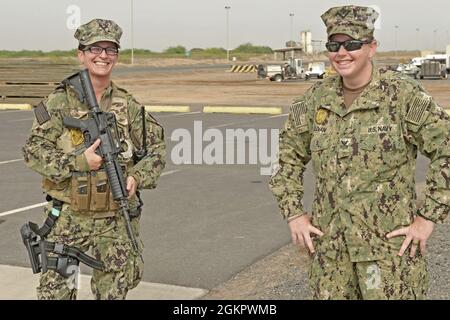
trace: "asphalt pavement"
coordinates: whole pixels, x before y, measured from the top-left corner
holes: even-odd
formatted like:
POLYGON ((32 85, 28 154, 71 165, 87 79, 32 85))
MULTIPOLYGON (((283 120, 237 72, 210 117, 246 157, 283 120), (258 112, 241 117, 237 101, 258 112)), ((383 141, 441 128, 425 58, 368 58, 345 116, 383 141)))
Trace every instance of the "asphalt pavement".
MULTIPOLYGON (((224 147, 233 142, 226 138, 228 129, 244 129, 260 134, 281 127, 287 115, 255 115, 207 114, 196 111, 182 114, 161 113, 154 115, 164 127, 167 146, 167 166, 157 188, 143 191, 145 207, 141 221, 141 234, 145 245, 144 258, 146 263, 142 286, 136 298, 155 298, 154 288, 164 288, 167 298, 196 299, 290 242, 290 236, 286 225, 279 215, 276 203, 267 185, 269 176, 261 174, 261 164, 177 164, 172 153, 180 147, 180 135, 190 134, 191 139, 199 135, 199 124, 203 128, 201 133, 215 136, 216 142, 224 147)), ((40 188, 41 179, 39 175, 26 168, 22 159, 21 149, 31 126, 34 116, 31 111, 0 111, 0 175, 2 179, 0 186, 0 268, 6 272, 0 272, 0 284, 16 286, 15 290, 3 290, 0 299, 32 297, 36 283, 36 277, 32 281, 24 280, 27 275, 28 257, 19 235, 19 227, 27 221, 41 222, 44 198, 40 188), (18 281, 10 281, 14 273, 18 281), (19 290, 17 282, 22 279, 19 290)), ((314 177, 308 168, 305 178, 305 207, 310 209, 313 192, 314 177)), ((421 156, 418 161, 417 181, 423 183, 428 162, 421 156)), ((196 142, 190 141, 192 163, 199 159, 195 154, 196 142)), ((255 146, 247 139, 247 163, 251 153, 255 151, 255 146)), ((203 142, 201 150, 205 151, 212 140, 211 136, 208 142, 203 142)), ((82 267, 82 273, 89 275, 90 269, 82 267)))
MULTIPOLYGON (((165 129, 165 135, 168 146, 167 166, 157 188, 143 192, 145 209, 140 223, 145 247, 144 258, 146 265, 143 281, 148 282, 209 290, 230 278, 234 274, 281 247, 289 242, 287 227, 279 215, 275 201, 267 186, 268 176, 261 176, 259 165, 207 165, 203 164, 175 165, 171 160, 171 151, 178 142, 171 142, 173 130, 185 128, 194 138, 194 121, 200 121, 204 131, 213 127, 225 134, 225 129, 240 128, 257 128, 268 129, 281 127, 285 116, 271 116, 212 114, 194 112, 185 114, 155 114, 165 129)), ((41 177, 27 168, 22 161, 21 149, 31 126, 34 115, 31 111, 0 111, 1 134, 0 173, 2 180, 0 187, 0 230, 2 240, 0 244, 0 265, 28 267, 28 258, 19 234, 19 227, 27 221, 41 222, 42 206, 26 209, 31 206, 41 204, 45 201, 40 189, 41 177)), ((89 270, 83 267, 82 272, 89 274, 89 270)), ((35 290, 31 284, 29 290, 35 290)))

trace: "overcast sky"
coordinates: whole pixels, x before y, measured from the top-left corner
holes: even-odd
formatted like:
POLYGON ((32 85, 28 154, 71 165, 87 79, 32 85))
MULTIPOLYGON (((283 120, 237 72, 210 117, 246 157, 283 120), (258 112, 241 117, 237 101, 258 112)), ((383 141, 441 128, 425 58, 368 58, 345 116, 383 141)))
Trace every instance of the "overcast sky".
MULTIPOLYGON (((448 16, 450 9, 450 1, 446 0, 385 0, 361 1, 272 0, 134 0, 134 47, 160 51, 170 46, 182 45, 188 48, 226 47, 226 13, 225 6, 230 6, 230 48, 246 42, 280 48, 290 39, 291 29, 290 13, 294 13, 293 28, 296 42, 300 40, 300 31, 311 29, 313 39, 321 40, 326 38, 325 28, 319 16, 330 7, 345 4, 374 5, 380 9, 381 13, 380 29, 375 32, 381 44, 380 50, 393 50, 395 46, 395 25, 398 25, 397 41, 399 49, 415 49, 419 45, 421 49, 435 49, 443 50, 450 41, 450 20, 448 16)), ((93 18, 100 17, 115 20, 123 29, 122 48, 131 48, 131 0, 1 0, 0 21, 1 50, 38 49, 42 50, 69 49, 76 47, 77 43, 73 36, 74 31, 67 27, 76 20, 76 10, 80 10, 81 23, 87 22, 93 18)))

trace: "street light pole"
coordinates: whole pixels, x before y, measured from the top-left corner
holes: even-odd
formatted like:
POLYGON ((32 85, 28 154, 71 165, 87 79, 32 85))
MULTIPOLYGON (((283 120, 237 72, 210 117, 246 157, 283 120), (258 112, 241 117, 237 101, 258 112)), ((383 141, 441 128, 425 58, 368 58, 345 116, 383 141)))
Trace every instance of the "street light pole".
POLYGON ((290 18, 290 41, 293 42, 293 21, 294 13, 291 13, 289 14, 290 18))
POLYGON ((231 8, 230 6, 225 6, 226 14, 226 41, 227 61, 231 60, 230 59, 229 54, 230 56, 229 43, 229 12, 231 8))
POLYGON ((433 50, 436 51, 437 51, 436 48, 436 38, 437 32, 438 30, 436 29, 434 30, 433 31, 433 50))
POLYGON ((416 44, 417 50, 421 51, 420 50, 420 43, 419 36, 420 28, 416 28, 416 44))
POLYGON ((134 62, 134 11, 133 0, 131 0, 131 63, 133 66, 134 62))
POLYGON ((294 49, 292 48, 296 47, 293 45, 293 21, 294 13, 291 13, 289 14, 290 18, 290 45, 292 46, 291 53, 291 58, 294 58, 294 49))
POLYGON ((397 25, 394 26, 395 30, 395 36, 394 34, 395 38, 395 57, 397 58, 398 53, 397 50, 398 50, 397 47, 397 34, 399 26, 397 25))

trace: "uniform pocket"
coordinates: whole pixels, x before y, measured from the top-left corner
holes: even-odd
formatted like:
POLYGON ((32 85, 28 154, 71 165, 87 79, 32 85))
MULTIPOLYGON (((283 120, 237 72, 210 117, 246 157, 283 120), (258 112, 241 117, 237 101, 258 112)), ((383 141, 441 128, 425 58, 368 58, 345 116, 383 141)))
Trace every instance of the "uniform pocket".
POLYGON ((109 200, 110 190, 106 172, 104 171, 98 171, 96 172, 91 172, 91 188, 92 192, 91 196, 90 209, 92 211, 107 211, 109 208, 109 200))
POLYGON ((358 164, 357 169, 360 173, 361 179, 365 180, 388 181, 395 175, 397 168, 407 160, 405 151, 406 146, 402 136, 397 133, 395 134, 369 134, 361 135, 359 146, 359 151, 360 157, 356 164, 358 164))
POLYGON ((74 211, 83 212, 89 210, 91 189, 90 174, 83 172, 74 172, 72 176, 71 189, 72 193, 71 198, 71 209, 74 211))
POLYGON ((314 173, 319 177, 324 178, 328 176, 327 172, 329 172, 330 168, 330 163, 333 158, 330 151, 331 145, 328 138, 324 138, 314 137, 311 141, 310 147, 312 160, 312 165, 314 173))

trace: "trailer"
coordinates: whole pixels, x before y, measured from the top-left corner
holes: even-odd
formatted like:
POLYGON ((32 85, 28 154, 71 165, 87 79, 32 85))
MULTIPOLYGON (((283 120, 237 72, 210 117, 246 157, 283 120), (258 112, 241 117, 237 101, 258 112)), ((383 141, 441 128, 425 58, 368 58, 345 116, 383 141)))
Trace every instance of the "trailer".
POLYGON ((447 72, 445 64, 442 64, 440 60, 432 59, 428 60, 426 60, 422 63, 419 74, 420 79, 429 78, 433 78, 446 79, 447 77, 447 72))

